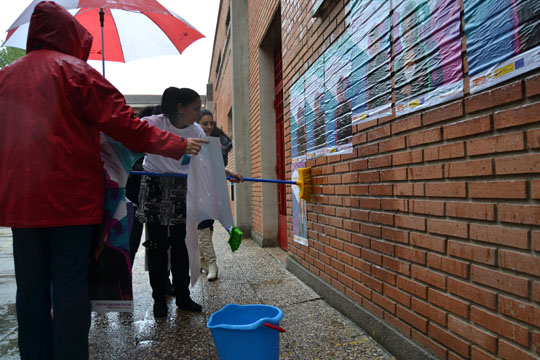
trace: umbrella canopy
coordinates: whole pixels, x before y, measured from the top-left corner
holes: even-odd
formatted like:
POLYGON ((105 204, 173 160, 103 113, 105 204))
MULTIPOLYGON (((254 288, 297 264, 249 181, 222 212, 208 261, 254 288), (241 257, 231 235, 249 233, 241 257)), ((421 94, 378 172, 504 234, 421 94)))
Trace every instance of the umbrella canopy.
MULTIPOLYGON (((182 18, 156 1, 156 0, 56 0, 55 2, 68 10, 94 37, 89 60, 95 60, 125 62, 149 57, 179 54, 193 42, 204 37, 201 33, 182 18)), ((25 49, 30 19, 34 8, 41 0, 35 0, 26 8, 8 30, 8 34, 4 45, 25 49)))

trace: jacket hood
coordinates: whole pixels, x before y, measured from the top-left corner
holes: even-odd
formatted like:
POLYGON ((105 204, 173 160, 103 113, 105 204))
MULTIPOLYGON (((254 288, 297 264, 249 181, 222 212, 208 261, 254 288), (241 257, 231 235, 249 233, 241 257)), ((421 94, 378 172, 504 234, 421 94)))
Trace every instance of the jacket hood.
POLYGON ((51 1, 44 1, 37 4, 31 17, 27 41, 27 53, 36 50, 45 49, 58 51, 70 55, 74 56, 84 61, 88 59, 93 39, 92 35, 63 7, 51 1))

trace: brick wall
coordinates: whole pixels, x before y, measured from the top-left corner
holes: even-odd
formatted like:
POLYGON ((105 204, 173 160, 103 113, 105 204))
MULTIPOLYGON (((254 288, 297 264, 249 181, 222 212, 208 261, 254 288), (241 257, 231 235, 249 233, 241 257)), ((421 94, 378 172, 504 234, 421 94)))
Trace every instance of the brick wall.
MULTIPOLYGON (((392 116, 354 126, 353 154, 318 158, 307 163, 312 169, 315 197, 308 207, 309 248, 289 241, 289 251, 304 267, 411 339, 442 359, 537 359, 540 353, 540 179, 540 71, 536 71, 489 90, 429 109, 397 118, 392 116)), ((290 176, 290 127, 288 89, 344 30, 345 1, 335 1, 322 18, 312 19, 310 13, 313 1, 282 1, 283 67, 288 171, 290 176)), ((251 92, 253 116, 258 105, 257 95, 251 92)), ((256 79, 252 78, 250 90, 256 93, 256 79)), ((292 199, 289 192, 289 213, 292 217, 292 199)), ((294 237, 289 223, 289 240, 294 237)))

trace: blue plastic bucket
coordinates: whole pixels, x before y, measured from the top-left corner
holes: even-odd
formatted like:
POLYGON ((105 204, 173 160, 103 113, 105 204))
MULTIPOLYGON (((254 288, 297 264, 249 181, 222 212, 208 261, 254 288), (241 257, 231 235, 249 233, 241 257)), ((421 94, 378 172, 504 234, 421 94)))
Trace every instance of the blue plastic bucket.
POLYGON ((210 316, 207 326, 211 331, 219 356, 220 360, 251 360, 255 359, 264 360, 275 360, 279 359, 279 332, 284 330, 279 327, 279 322, 283 316, 282 311, 277 307, 266 305, 244 305, 228 304, 221 309, 210 316))

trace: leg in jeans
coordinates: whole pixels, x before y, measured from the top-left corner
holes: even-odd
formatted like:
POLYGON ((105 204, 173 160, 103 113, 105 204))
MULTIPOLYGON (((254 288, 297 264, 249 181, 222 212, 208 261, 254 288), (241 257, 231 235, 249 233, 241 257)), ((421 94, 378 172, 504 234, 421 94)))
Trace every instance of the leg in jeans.
POLYGON ((21 359, 52 359, 52 329, 50 284, 51 284, 49 239, 47 235, 47 229, 12 229, 13 237, 13 246, 15 270, 17 288, 16 301, 16 306, 18 325, 18 336, 21 359))
POLYGON ((53 351, 55 359, 88 359, 88 335, 91 323, 91 309, 88 286, 88 264, 95 225, 60 227, 50 229, 51 243, 51 266, 53 290, 53 351))

